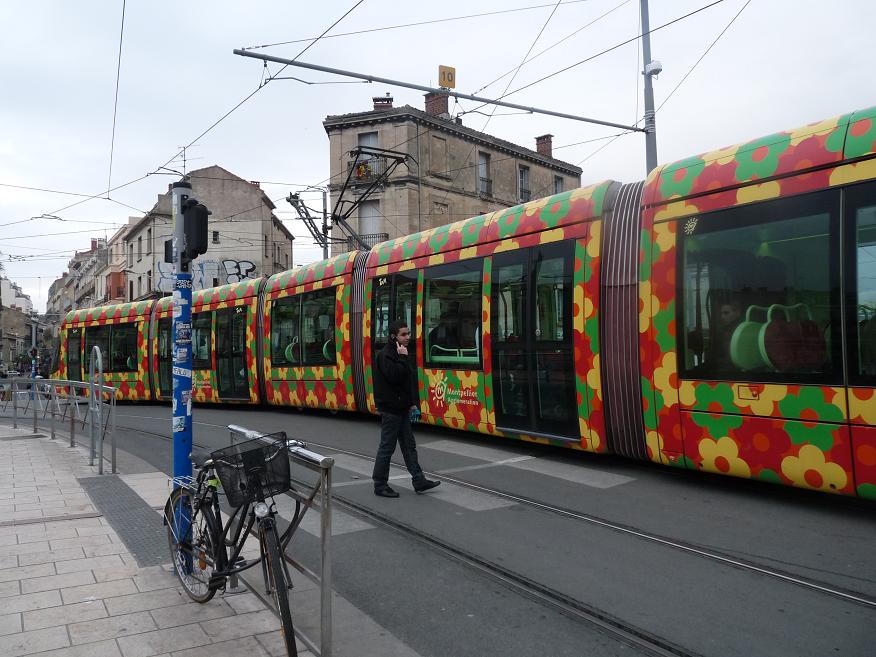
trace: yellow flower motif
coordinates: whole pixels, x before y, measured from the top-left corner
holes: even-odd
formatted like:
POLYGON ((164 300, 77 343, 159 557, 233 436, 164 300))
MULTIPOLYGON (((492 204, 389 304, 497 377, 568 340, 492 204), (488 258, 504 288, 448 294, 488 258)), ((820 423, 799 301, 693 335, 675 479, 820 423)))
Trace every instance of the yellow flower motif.
POLYGON ((663 168, 662 165, 661 167, 657 167, 650 172, 646 179, 645 183, 645 187, 648 187, 652 182, 658 178, 663 168))
POLYGON ((330 409, 337 409, 338 405, 337 404, 337 398, 334 392, 327 392, 325 400, 325 406, 330 409))
POLYGON ((686 408, 690 408, 694 406, 696 402, 696 386, 693 381, 688 381, 686 380, 681 382, 679 390, 679 397, 681 405, 686 408))
POLYGON ((869 159, 861 162, 842 166, 832 171, 829 178, 831 186, 837 186, 865 180, 869 180, 876 177, 876 159, 869 159))
POLYGON ((865 423, 872 426, 876 423, 876 395, 872 395, 869 390, 865 393, 870 394, 869 398, 858 397, 856 389, 850 387, 849 392, 849 398, 850 412, 849 417, 855 418, 859 418, 865 423))
POLYGON ((506 251, 518 250, 520 247, 516 240, 502 240, 495 249, 494 253, 498 253, 506 251))
POLYGON ((654 221, 655 223, 699 213, 699 209, 695 205, 688 204, 684 201, 679 201, 666 205, 655 213, 654 221))
POLYGON ((597 354, 594 358, 592 368, 587 373, 587 386, 596 394, 597 398, 602 399, 600 384, 600 358, 597 354))
POLYGON ((389 269, 388 265, 382 265, 376 268, 376 276, 380 276, 388 274, 389 269))
POLYGON ((675 246, 676 238, 675 223, 661 223, 654 226, 654 239, 661 252, 667 252, 675 246))
MULTIPOLYGON (((583 303, 583 318, 586 319, 592 317, 594 314, 594 304, 590 298, 584 298, 583 303)), ((581 288, 576 288, 576 293, 577 291, 581 288)), ((581 292, 583 296, 583 288, 581 292)))
POLYGON ((564 228, 556 228, 551 230, 545 231, 540 234, 539 241, 542 244, 550 243, 558 241, 564 239, 564 228))
POLYGON ((308 407, 318 407, 319 401, 317 396, 314 391, 308 391, 306 396, 305 403, 308 407))
POLYGON ((781 467, 783 474, 790 479, 795 486, 814 489, 826 492, 837 492, 846 486, 848 479, 845 470, 838 464, 826 461, 824 452, 815 446, 808 444, 801 447, 797 457, 791 456, 785 457, 782 462, 781 467))
POLYGON ((569 200, 574 201, 580 199, 588 199, 592 198, 593 191, 601 185, 597 184, 582 188, 576 188, 572 193, 569 200))
POLYGON ((739 145, 735 145, 721 149, 720 149, 707 153, 702 156, 703 161, 708 164, 716 163, 720 165, 725 165, 730 163, 734 160, 739 147, 739 145))
POLYGON ((542 209, 548 205, 548 199, 551 197, 544 197, 531 202, 530 202, 525 205, 525 214, 528 216, 533 216, 539 213, 542 209))
POLYGON ((778 181, 772 181, 759 184, 742 187, 737 191, 736 200, 737 204, 745 204, 779 197, 781 192, 781 187, 778 181))
POLYGON ((640 333, 647 333, 651 324, 652 309, 651 302, 651 286, 650 281, 640 281, 639 286, 639 291, 640 301, 642 305, 642 309, 639 314, 639 329, 640 333))
POLYGON ((668 464, 668 460, 663 453, 663 442, 661 436, 655 431, 651 430, 646 432, 646 446, 647 446, 650 459, 654 462, 662 464, 668 464))
MULTIPOLYGON (((473 246, 471 247, 467 247, 460 250, 460 260, 465 260, 469 258, 475 257, 477 254, 477 246, 473 246)), ((413 262, 411 264, 413 267, 413 262)))
POLYGON ((838 117, 833 118, 803 126, 790 132, 790 146, 796 146, 807 138, 814 136, 823 136, 828 134, 836 128, 838 124, 838 117))
POLYGON ((750 478, 751 472, 749 465, 739 457, 738 446, 734 440, 728 436, 724 436, 716 441, 711 438, 704 438, 699 443, 699 452, 702 458, 701 467, 705 470, 721 474, 727 474, 739 477, 750 478))
POLYGON ((734 404, 741 409, 749 409, 753 415, 768 417, 774 416, 774 404, 784 399, 787 395, 787 386, 783 385, 774 385, 763 385, 757 399, 747 399, 740 396, 741 392, 745 397, 748 386, 740 385, 733 386, 734 404))
MULTIPOLYGON (((408 259, 402 262, 401 266, 399 267, 399 271, 403 271, 415 268, 415 264, 413 260, 408 259)), ((442 261, 443 263, 443 256, 442 261)))
POLYGON ((468 372, 460 371, 459 373, 460 387, 466 387, 477 388, 479 383, 478 378, 478 372, 468 372))
POLYGON ((668 397, 666 393, 675 390, 671 378, 677 374, 676 363, 676 356, 675 352, 666 352, 663 356, 662 362, 655 370, 653 375, 654 379, 655 388, 663 393, 664 397, 664 403, 668 406, 676 405, 673 400, 675 395, 668 397))
POLYGON ((590 224, 589 236, 587 241, 586 252, 590 257, 598 257, 600 254, 601 243, 600 241, 602 221, 598 220, 590 224))

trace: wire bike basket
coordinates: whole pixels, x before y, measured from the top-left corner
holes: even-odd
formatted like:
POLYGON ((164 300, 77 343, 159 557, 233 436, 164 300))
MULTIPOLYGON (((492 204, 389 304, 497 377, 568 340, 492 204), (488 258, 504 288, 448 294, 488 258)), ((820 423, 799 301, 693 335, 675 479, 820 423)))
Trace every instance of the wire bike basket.
POLYGON ((242 442, 212 452, 215 470, 226 496, 229 505, 236 508, 255 501, 260 491, 263 497, 269 497, 283 493, 291 489, 290 464, 285 432, 278 432, 242 442))

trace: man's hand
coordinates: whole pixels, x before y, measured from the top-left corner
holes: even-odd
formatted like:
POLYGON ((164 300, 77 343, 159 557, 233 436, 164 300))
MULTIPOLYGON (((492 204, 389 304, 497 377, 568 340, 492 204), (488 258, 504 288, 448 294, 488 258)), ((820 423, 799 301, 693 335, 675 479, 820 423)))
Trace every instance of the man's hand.
POLYGON ((398 355, 402 356, 406 356, 408 355, 408 351, 406 347, 399 343, 395 343, 397 344, 397 351, 398 355))

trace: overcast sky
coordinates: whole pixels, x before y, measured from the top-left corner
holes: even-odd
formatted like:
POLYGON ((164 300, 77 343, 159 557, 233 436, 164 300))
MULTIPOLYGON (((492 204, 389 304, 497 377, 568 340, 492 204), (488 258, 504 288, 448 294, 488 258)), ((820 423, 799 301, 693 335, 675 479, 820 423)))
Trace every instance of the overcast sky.
MULTIPOLYGON (((258 87, 266 73, 260 61, 233 55, 232 49, 297 41, 256 50, 291 59, 353 7, 352 11, 301 56, 301 61, 436 86, 438 64, 455 66, 458 91, 496 98, 588 58, 593 59, 510 95, 508 101, 625 124, 633 124, 643 116, 640 40, 597 55, 639 34, 639 0, 593 0, 547 4, 545 0, 412 2, 328 0, 318 3, 276 2, 130 0, 126 2, 111 173, 110 165, 123 1, 117 0, 3 2, 0 7, 4 35, 0 47, 0 263, 44 311, 49 284, 63 272, 75 249, 87 249, 90 238, 108 236, 130 216, 142 216, 176 176, 161 172, 160 166, 183 170, 182 158, 167 163, 187 144, 187 170, 217 164, 247 180, 258 180, 295 236, 295 264, 311 262, 321 255, 282 198, 308 185, 325 184, 328 174, 328 141, 321 121, 328 115, 371 110, 371 96, 393 94, 396 104, 423 108, 422 92, 376 84, 306 84, 293 80, 273 80, 205 135, 206 130, 258 87), (501 11, 506 13, 349 35, 345 33, 501 11), (530 57, 549 49, 511 75, 532 47, 530 57), (85 195, 79 196, 24 189, 15 185, 85 195), (88 195, 104 196, 67 208, 88 195)), ((658 162, 663 163, 876 104, 875 43, 876 3, 871 0, 725 0, 651 34, 652 57, 661 61, 664 71, 655 82, 657 113, 658 162)), ((645 176, 644 141, 640 133, 579 144, 616 134, 618 129, 498 108, 491 120, 483 113, 463 114, 464 124, 534 149, 535 135, 554 134, 554 156, 583 167, 582 185, 608 178, 631 182, 645 176)), ((708 0, 650 0, 650 22, 652 30, 709 4, 708 0)), ((339 82, 341 78, 289 67, 282 74, 310 82, 339 82)), ((472 101, 450 102, 454 113, 478 108, 472 101)))

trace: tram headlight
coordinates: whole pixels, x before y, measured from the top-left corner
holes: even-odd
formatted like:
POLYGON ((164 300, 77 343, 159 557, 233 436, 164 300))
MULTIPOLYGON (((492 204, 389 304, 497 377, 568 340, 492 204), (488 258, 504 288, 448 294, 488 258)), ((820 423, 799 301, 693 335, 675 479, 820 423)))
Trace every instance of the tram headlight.
POLYGON ((253 508, 255 514, 258 518, 262 518, 266 517, 269 513, 269 508, 267 504, 263 502, 257 502, 253 508))

